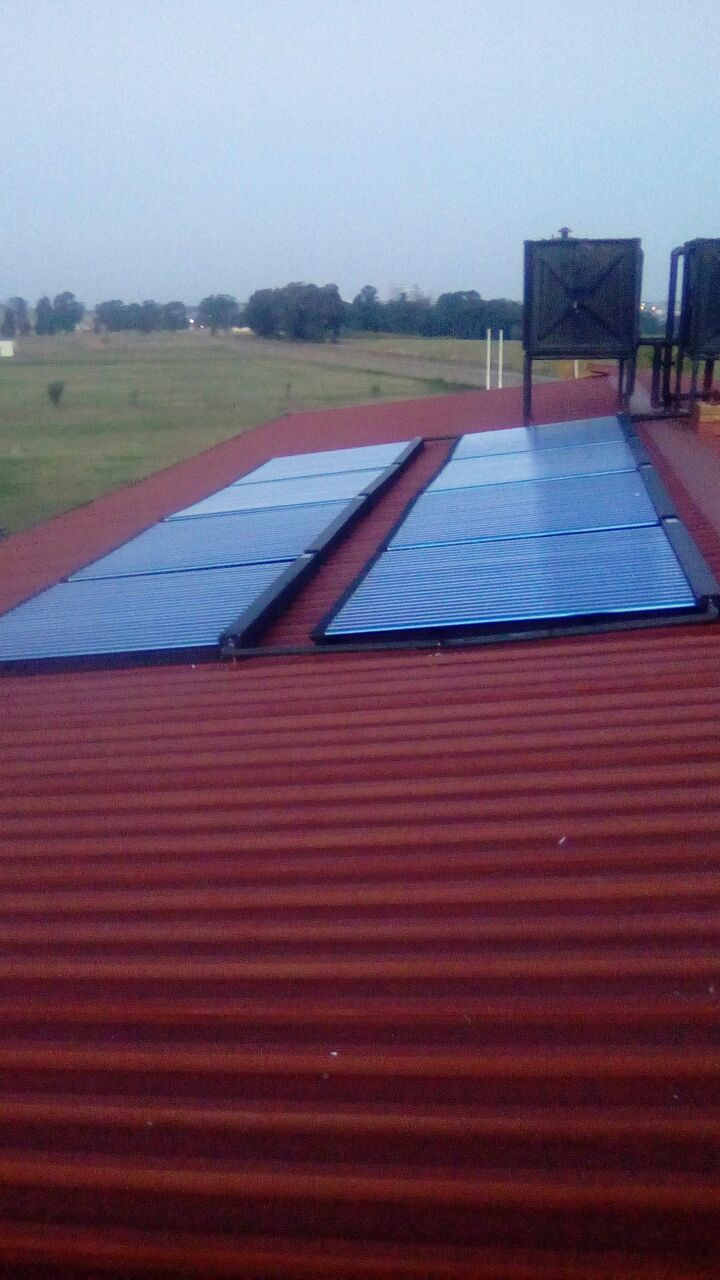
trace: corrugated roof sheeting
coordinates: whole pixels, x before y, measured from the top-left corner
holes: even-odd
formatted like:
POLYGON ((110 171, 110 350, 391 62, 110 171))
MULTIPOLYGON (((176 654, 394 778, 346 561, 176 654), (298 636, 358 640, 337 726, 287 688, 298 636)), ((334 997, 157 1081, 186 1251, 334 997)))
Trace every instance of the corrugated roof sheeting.
MULTIPOLYGON (((720 629, 698 626, 464 650, 320 655, 0 680, 0 1064, 0 1275, 29 1278, 121 1276, 317 1280, 715 1280, 720 1217, 719 972, 720 629)), ((274 643, 301 643, 447 452, 448 441, 428 446, 273 629, 274 643)), ((691 465, 672 491, 695 539, 716 569, 720 544, 693 489, 691 465)), ((18 559, 0 594, 10 597, 31 544, 48 573, 60 564, 55 523, 16 544, 18 559)), ((65 545, 65 557, 98 555, 99 526, 80 546, 65 545)), ((114 542, 123 517, 115 494, 108 517, 114 542)), ((401 411, 397 439, 424 428, 401 411)))
POLYGON ((720 926, 718 839, 720 650, 712 627, 481 650, 308 657, 232 665, 2 681, 2 868, 0 998, 3 1070, 0 1255, 74 1268, 97 1253, 111 1272, 126 1250, 173 1275, 502 1276, 605 1276, 597 1255, 623 1252, 623 1275, 710 1275, 718 1221, 718 945, 720 926))

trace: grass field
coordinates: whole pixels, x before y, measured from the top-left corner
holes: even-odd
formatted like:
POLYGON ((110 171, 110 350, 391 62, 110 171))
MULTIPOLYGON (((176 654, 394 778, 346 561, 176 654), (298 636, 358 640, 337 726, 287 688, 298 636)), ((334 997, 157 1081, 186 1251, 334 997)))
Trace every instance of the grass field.
MULTIPOLYGON (((459 340, 452 338, 439 338, 405 337, 391 334, 375 335, 368 334, 359 339, 365 347, 371 350, 401 357, 416 356, 428 361, 456 364, 460 367, 467 365, 485 371, 486 345, 484 340, 459 340)), ((522 344, 518 341, 505 341, 504 346, 504 366, 506 370, 518 372, 522 370, 522 344)), ((497 341, 493 345, 493 357, 497 356, 497 341)))
MULTIPOLYGON (((19 340, 15 359, 0 361, 0 528, 13 532, 123 485, 290 410, 422 396, 484 385, 484 343, 377 336, 348 339, 335 346, 302 346, 188 332, 148 336, 116 334, 107 339, 81 334, 19 340), (60 379, 66 385, 60 407, 54 408, 47 397, 47 384, 60 379)), ((519 368, 519 343, 507 343, 506 369, 519 368)))
POLYGON ((19 341, 15 359, 0 361, 0 528, 16 531, 182 459, 250 427, 292 409, 326 407, 370 400, 415 397, 446 389, 433 381, 312 363, 306 359, 258 354, 243 341, 213 340, 203 333, 150 336, 112 335, 108 345, 88 334, 19 341), (47 384, 58 378, 66 384, 60 407, 54 409, 47 396, 47 384))

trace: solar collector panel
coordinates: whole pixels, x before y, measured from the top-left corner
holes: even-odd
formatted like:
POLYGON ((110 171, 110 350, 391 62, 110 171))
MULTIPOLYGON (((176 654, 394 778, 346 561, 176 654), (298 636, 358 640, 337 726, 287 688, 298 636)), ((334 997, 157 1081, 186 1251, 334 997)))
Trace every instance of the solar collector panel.
POLYGON ((73 575, 71 581, 149 573, 158 573, 285 560, 291 559, 303 553, 348 505, 344 500, 290 508, 279 518, 276 510, 265 510, 201 517, 191 520, 168 520, 160 523, 73 575))
POLYGON ((611 442, 469 458, 451 459, 428 487, 427 492, 475 486, 539 480, 577 475, 587 475, 636 470, 636 461, 626 442, 611 442))
POLYGON ((413 442, 404 441, 397 443, 363 446, 278 457, 270 460, 234 483, 244 484, 299 477, 329 474, 340 474, 350 471, 381 469, 396 463, 413 442))
POLYGON ((354 498, 383 473, 382 469, 349 472, 327 475, 302 477, 249 484, 235 483, 172 515, 167 519, 176 520, 243 511, 277 508, 335 502, 354 498))
POLYGON ((454 458, 485 456, 506 453, 525 452, 560 447, 570 447, 609 442, 623 442, 627 438, 618 417, 553 423, 537 427, 515 428, 469 433, 462 436, 453 453, 454 458))
POLYGON ((547 480, 535 483, 524 482, 425 492, 414 504, 389 544, 392 549, 396 548, 497 538, 526 537, 656 524, 659 518, 638 472, 617 473, 547 480))
POLYGON ((287 562, 131 577, 67 582, 56 585, 0 618, 0 661, 150 652, 216 646, 221 631, 285 571, 287 562))
POLYGON ((694 609, 696 599, 662 528, 654 526, 540 538, 510 539, 384 551, 324 629, 327 637, 547 620, 694 609))

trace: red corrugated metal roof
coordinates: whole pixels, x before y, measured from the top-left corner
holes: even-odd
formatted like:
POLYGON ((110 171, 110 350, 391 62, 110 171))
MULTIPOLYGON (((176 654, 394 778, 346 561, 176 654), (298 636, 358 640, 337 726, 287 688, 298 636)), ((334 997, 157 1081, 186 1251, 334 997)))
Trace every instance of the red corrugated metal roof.
MULTIPOLYGON (((542 1280, 715 1276, 718 1226, 720 842, 718 838, 720 630, 696 626, 444 652, 339 653, 0 680, 0 792, 2 1091, 0 1102, 0 1259, 7 1275, 257 1277, 542 1280)), ((142 525, 288 443, 287 421, 246 437, 137 487, 100 502, 4 545, 5 603, 19 590, 24 556, 33 553, 34 583, 142 525)), ((699 544, 718 567, 720 545, 708 496, 720 493, 720 460, 670 426, 651 424, 647 435, 699 544)), ((305 637, 314 610, 343 584, 409 494, 392 490, 274 630, 276 641, 305 637)), ((294 421, 293 444, 306 448, 392 437, 383 406, 331 415, 294 421)), ((518 396, 432 400, 439 433, 486 420, 518 422, 518 396)), ((573 388, 575 417, 604 394, 603 383, 573 388)), ((408 406, 395 407, 398 438, 425 431, 408 406)), ((400 484, 417 484, 445 445, 437 442, 400 484)))

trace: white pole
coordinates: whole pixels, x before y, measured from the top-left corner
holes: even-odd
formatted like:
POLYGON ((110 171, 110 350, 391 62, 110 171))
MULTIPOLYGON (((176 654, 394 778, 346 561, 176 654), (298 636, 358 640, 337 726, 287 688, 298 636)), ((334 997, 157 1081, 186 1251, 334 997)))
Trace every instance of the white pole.
POLYGON ((491 356, 492 334, 491 328, 487 328, 486 335, 486 379, 485 386, 486 390, 490 390, 491 384, 491 356))
POLYGON ((499 332, 498 355, 498 388, 501 389, 503 385, 503 348, 504 332, 501 328, 499 332))
POLYGON ((579 362, 576 358, 573 363, 574 374, 574 378, 576 381, 579 377, 579 362))

